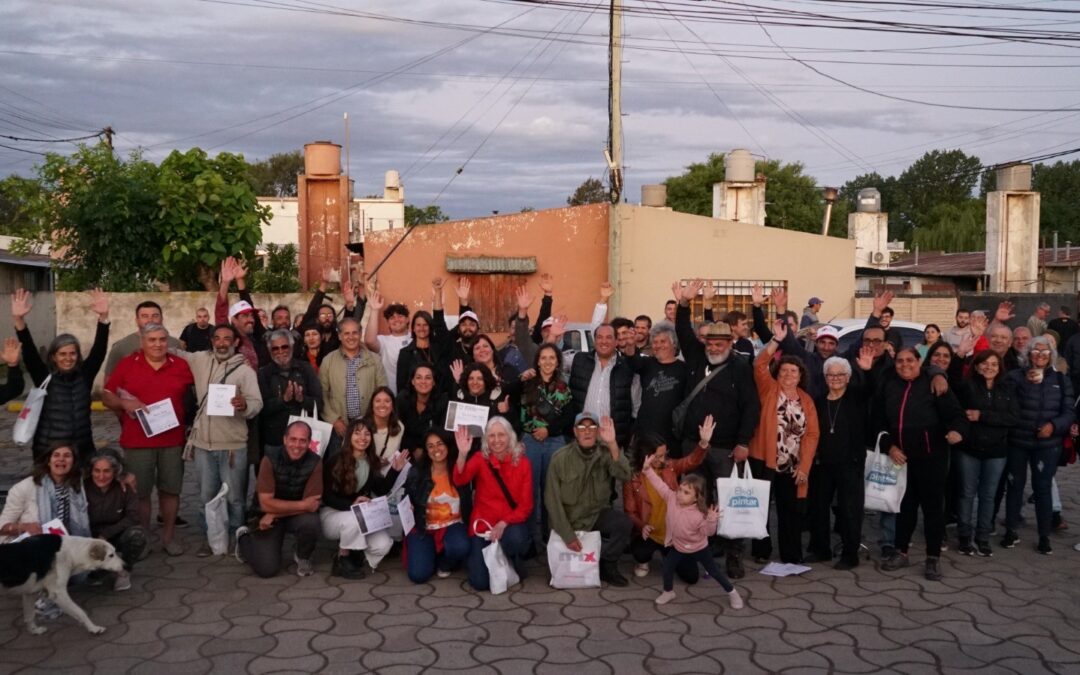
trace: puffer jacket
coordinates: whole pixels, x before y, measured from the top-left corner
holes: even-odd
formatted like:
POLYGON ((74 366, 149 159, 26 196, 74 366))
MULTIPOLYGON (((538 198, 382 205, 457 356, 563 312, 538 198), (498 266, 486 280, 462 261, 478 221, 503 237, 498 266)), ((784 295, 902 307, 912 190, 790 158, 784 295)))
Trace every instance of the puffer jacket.
MULTIPOLYGON (((610 412, 616 431, 617 442, 623 447, 627 445, 631 434, 633 423, 633 405, 631 390, 634 374, 622 356, 617 351, 612 358, 615 360, 610 377, 610 412)), ((597 357, 595 352, 579 352, 574 356, 569 383, 575 416, 584 411, 589 385, 597 365, 597 357)))
POLYGON ((1010 429, 1018 424, 1020 417, 1019 402, 1014 390, 1014 385, 1005 378, 1001 378, 993 388, 987 389, 984 378, 977 376, 964 381, 959 393, 962 404, 966 410, 979 410, 979 420, 970 423, 970 434, 961 447, 965 452, 982 459, 1005 458, 1008 452, 1008 440, 1010 429))
MULTIPOLYGON (((104 361, 108 346, 109 324, 98 322, 93 345, 85 359, 71 371, 64 373, 52 372, 32 446, 33 458, 39 458, 47 452, 51 444, 57 441, 70 441, 74 443, 79 463, 87 461, 95 450, 91 421, 92 385, 104 361)), ((43 361, 27 327, 16 333, 23 347, 23 357, 27 370, 36 386, 40 386, 54 369, 43 361)))
POLYGON ((950 431, 956 431, 966 439, 968 434, 968 424, 955 394, 951 390, 938 397, 931 392, 929 376, 921 372, 916 379, 908 382, 898 377, 888 378, 882 383, 874 400, 873 422, 872 430, 886 432, 881 441, 881 449, 886 452, 892 446, 898 447, 909 460, 922 460, 934 455, 949 452, 945 436, 950 431))
POLYGON ((1067 434, 1074 419, 1073 406, 1073 391, 1069 378, 1049 367, 1045 370, 1042 382, 1037 384, 1027 381, 1027 370, 1015 370, 1008 373, 1007 380, 1014 388, 1019 404, 1019 421, 1009 432, 1009 443, 1011 448, 1024 451, 1049 450, 1061 447, 1063 437, 1067 434), (1038 429, 1048 422, 1052 424, 1053 432, 1049 438, 1038 438, 1038 429))

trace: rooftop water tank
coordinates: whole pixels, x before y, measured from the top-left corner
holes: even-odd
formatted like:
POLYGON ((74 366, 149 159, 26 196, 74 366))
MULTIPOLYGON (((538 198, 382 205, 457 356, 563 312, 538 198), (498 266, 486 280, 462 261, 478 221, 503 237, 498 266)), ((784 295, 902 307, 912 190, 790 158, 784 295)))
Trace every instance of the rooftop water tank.
POLYGON ((876 213, 880 213, 882 208, 881 201, 881 194, 876 188, 868 187, 859 191, 857 198, 857 212, 876 213))
POLYGON ((744 149, 735 149, 724 155, 725 181, 739 183, 751 183, 755 182, 754 160, 750 152, 744 149))
POLYGON ((641 202, 642 206, 655 207, 661 208, 666 206, 666 201, 667 193, 665 184, 651 184, 649 185, 642 185, 641 190, 641 202))
POLYGON ((392 189, 400 188, 401 184, 400 175, 398 171, 394 170, 388 170, 385 174, 384 187, 392 189))
POLYGON ((309 176, 335 176, 340 175, 341 145, 326 141, 318 141, 304 145, 304 152, 305 174, 309 176))
POLYGON ((1031 191, 1032 187, 1032 164, 1016 163, 998 168, 996 172, 996 191, 1031 191))

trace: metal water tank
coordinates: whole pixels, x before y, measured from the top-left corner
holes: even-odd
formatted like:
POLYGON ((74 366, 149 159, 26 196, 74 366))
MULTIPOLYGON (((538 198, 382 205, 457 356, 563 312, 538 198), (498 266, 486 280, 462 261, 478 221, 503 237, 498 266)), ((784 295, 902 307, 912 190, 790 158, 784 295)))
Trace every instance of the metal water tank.
POLYGON ((996 174, 996 191, 1031 191, 1032 187, 1032 164, 1016 163, 997 168, 996 174))
POLYGON ((880 213, 882 208, 881 199, 881 194, 876 188, 868 187, 860 190, 857 197, 857 212, 876 213, 880 213))
POLYGON ((317 141, 304 145, 304 152, 305 174, 309 176, 335 176, 340 175, 341 154, 341 145, 325 141, 317 141))
POLYGON ((648 185, 642 185, 641 190, 641 205, 644 206, 661 208, 666 206, 666 201, 667 193, 665 184, 652 184, 648 185))
POLYGON ((724 155, 725 181, 729 182, 744 183, 753 183, 755 179, 754 162, 753 157, 749 151, 744 149, 735 149, 724 155))
POLYGON ((401 181, 399 172, 395 170, 388 170, 385 174, 384 187, 390 189, 396 189, 401 187, 401 181))

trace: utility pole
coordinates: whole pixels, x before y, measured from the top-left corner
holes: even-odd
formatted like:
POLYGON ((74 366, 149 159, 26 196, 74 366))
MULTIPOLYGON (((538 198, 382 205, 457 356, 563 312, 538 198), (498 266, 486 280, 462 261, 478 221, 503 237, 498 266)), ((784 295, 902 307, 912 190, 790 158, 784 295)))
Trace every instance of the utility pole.
POLYGON ((104 140, 107 147, 111 150, 113 149, 113 141, 114 131, 111 126, 106 126, 102 131, 105 137, 104 140))
POLYGON ((621 0, 611 0, 610 8, 609 45, 609 132, 607 154, 607 159, 609 166, 610 202, 616 203, 620 202, 623 186, 623 166, 621 108, 621 83, 622 21, 621 0))

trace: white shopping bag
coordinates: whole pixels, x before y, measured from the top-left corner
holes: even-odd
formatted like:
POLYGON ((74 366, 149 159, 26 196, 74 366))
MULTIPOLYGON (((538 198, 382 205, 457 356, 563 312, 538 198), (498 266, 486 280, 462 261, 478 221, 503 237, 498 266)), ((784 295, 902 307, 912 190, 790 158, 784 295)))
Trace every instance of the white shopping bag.
POLYGON ((600 587, 600 566, 601 536, 598 531, 587 532, 578 530, 575 534, 582 547, 580 552, 571 551, 556 532, 551 531, 547 547, 548 562, 551 574, 550 586, 563 589, 600 587))
POLYGON ((881 440, 885 432, 878 434, 875 450, 867 450, 864 471, 864 509, 886 513, 898 513, 906 490, 907 478, 907 465, 896 466, 887 453, 881 451, 881 440))
POLYGON ((717 503, 722 511, 717 534, 722 537, 730 539, 763 539, 768 537, 767 527, 769 512, 769 503, 771 484, 768 480, 753 479, 748 461, 742 479, 738 475, 737 466, 733 466, 730 478, 717 478, 717 503))
POLYGON ((313 415, 307 415, 306 411, 302 411, 300 415, 291 415, 288 420, 287 424, 291 424, 296 421, 302 421, 309 425, 311 433, 310 449, 321 457, 325 455, 325 451, 329 444, 334 433, 332 425, 319 419, 316 403, 313 410, 313 415))
POLYGON ((519 583, 520 579, 515 569, 509 562, 499 542, 491 542, 482 550, 484 561, 489 573, 489 585, 491 593, 496 595, 506 592, 508 588, 519 583))
POLYGON ((13 431, 13 441, 20 445, 27 445, 32 443, 40 417, 44 402, 47 395, 47 388, 51 379, 51 374, 42 383, 40 387, 36 387, 31 389, 14 424, 13 431))
POLYGON ((205 516, 207 527, 207 537, 208 543, 214 555, 225 555, 228 549, 229 537, 229 522, 227 500, 226 498, 230 487, 227 483, 223 483, 218 493, 205 506, 205 516))

